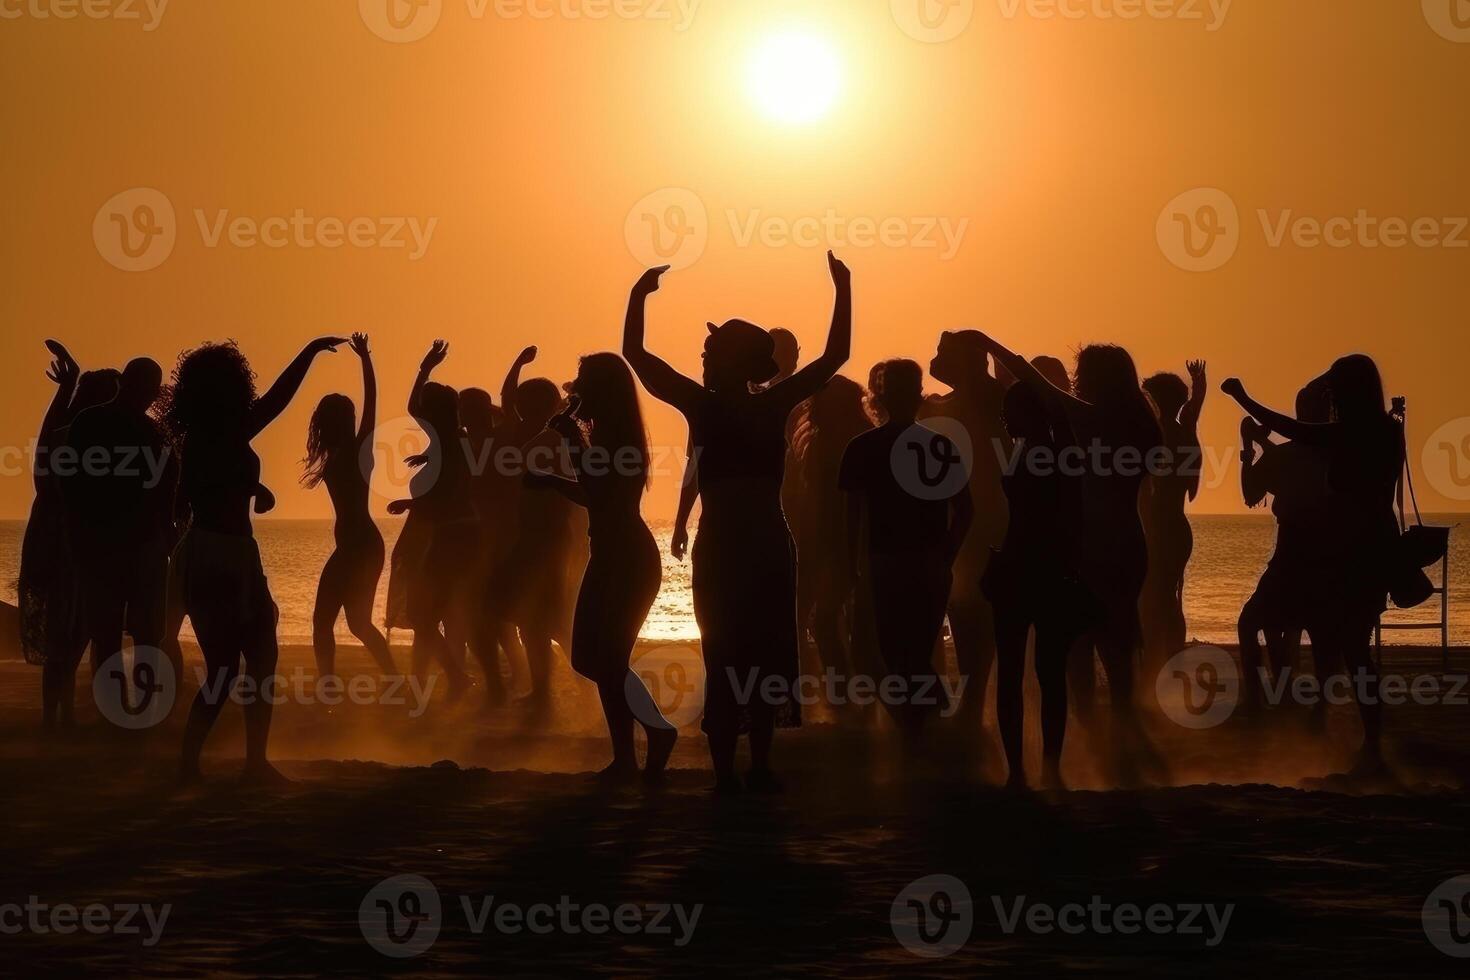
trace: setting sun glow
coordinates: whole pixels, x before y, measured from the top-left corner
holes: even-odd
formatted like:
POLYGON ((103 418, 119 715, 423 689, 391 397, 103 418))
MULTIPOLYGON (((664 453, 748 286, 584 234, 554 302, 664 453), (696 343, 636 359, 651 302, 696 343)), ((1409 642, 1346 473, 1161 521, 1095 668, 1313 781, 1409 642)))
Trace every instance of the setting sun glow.
POLYGON ((747 66, 747 87, 752 102, 765 118, 787 125, 805 125, 824 118, 835 104, 842 88, 842 66, 835 47, 824 38, 806 31, 788 31, 767 37, 752 51, 747 66))

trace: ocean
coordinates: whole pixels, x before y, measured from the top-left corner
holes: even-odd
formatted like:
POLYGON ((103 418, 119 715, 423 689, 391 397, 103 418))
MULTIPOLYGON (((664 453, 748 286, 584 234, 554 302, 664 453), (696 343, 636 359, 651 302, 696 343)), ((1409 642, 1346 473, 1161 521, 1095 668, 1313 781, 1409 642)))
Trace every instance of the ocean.
MULTIPOLYGON (((1206 643, 1234 643, 1236 618, 1272 552, 1275 530, 1273 518, 1263 515, 1194 515, 1195 550, 1186 581, 1186 607, 1190 636, 1206 643)), ((281 614, 279 632, 281 643, 310 643, 312 611, 318 575, 333 546, 331 521, 262 520, 255 525, 266 571, 281 614)), ((692 612, 689 563, 677 561, 669 554, 670 523, 656 521, 652 526, 664 556, 662 589, 642 632, 647 640, 694 640, 698 635, 692 612)), ((1451 534, 1450 634, 1453 645, 1470 645, 1470 525, 1470 515, 1427 516, 1427 522, 1459 526, 1451 534)), ((0 595, 13 604, 24 521, 0 521, 0 595)), ((1390 621, 1438 621, 1437 597, 1415 610, 1389 612, 1390 621)), ((1437 645, 1437 631, 1388 631, 1384 642, 1437 645)), ((390 551, 402 525, 398 519, 378 521, 390 551)), ((387 583, 386 572, 379 584, 376 619, 382 623, 387 583)), ((344 640, 351 639, 340 619, 337 634, 344 640)))

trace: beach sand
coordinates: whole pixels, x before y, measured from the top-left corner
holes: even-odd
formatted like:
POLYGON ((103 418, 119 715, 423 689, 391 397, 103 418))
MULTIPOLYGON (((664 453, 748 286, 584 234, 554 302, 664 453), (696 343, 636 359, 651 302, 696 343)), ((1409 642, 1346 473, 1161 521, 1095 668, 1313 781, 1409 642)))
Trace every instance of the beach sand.
MULTIPOLYGON (((107 725, 82 695, 76 732, 43 736, 37 729, 38 669, 0 661, 0 760, 8 793, 0 845, 0 902, 171 904, 161 941, 149 949, 138 936, 22 933, 1 939, 5 975, 463 975, 705 975, 756 971, 805 976, 972 975, 978 972, 1235 975, 1260 963, 1280 974, 1359 976, 1463 975, 1463 965, 1430 945, 1420 923, 1425 897, 1443 880, 1469 871, 1470 708, 1442 705, 1390 708, 1387 734, 1401 786, 1380 794, 1320 777, 1345 764, 1358 735, 1351 708, 1332 708, 1327 739, 1309 735, 1296 716, 1247 731, 1241 722, 1192 733, 1156 717, 1149 721, 1178 785, 1135 791, 1103 790, 1084 727, 1074 724, 1064 767, 1072 792, 1011 795, 985 782, 1002 774, 994 734, 946 732, 924 772, 906 772, 892 751, 890 733, 820 718, 777 738, 785 794, 712 800, 702 738, 686 729, 665 791, 602 792, 586 775, 609 759, 594 696, 558 662, 554 722, 532 727, 523 708, 488 712, 475 695, 449 706, 439 692, 420 719, 405 705, 280 704, 271 747, 291 785, 263 792, 240 784, 241 709, 229 705, 208 744, 203 785, 181 790, 173 779, 182 710, 160 727, 129 733, 107 725), (1208 948, 1202 935, 1007 933, 1000 920, 1021 895, 1030 903, 1229 903, 1235 907, 1222 941, 1208 948), (474 931, 464 909, 488 898, 525 907, 544 902, 702 906, 691 940, 679 947, 674 935, 474 931), (388 959, 363 940, 358 906, 380 880, 407 873, 427 877, 443 900, 442 928, 432 947, 414 959, 388 959), (945 959, 920 959, 895 940, 889 908, 909 882, 936 873, 961 879, 973 898, 973 928, 965 946, 945 959)), ((1426 651, 1395 651, 1389 666, 1413 673, 1438 666, 1426 651)), ((340 673, 370 670, 360 649, 342 648, 340 673)), ((285 649, 282 670, 308 665, 310 650, 285 649)))

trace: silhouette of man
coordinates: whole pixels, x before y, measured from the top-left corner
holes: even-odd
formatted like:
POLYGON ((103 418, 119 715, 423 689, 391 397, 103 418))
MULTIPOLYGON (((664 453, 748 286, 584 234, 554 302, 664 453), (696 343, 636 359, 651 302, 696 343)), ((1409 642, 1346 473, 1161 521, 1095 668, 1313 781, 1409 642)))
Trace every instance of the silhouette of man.
POLYGON ((161 391, 163 371, 151 358, 137 358, 126 364, 117 396, 112 401, 84 410, 73 423, 66 443, 72 454, 64 479, 72 542, 77 559, 83 613, 92 647, 93 669, 122 648, 122 634, 126 630, 136 646, 160 647, 163 641, 169 556, 174 536, 173 511, 177 474, 175 454, 148 413, 161 391))

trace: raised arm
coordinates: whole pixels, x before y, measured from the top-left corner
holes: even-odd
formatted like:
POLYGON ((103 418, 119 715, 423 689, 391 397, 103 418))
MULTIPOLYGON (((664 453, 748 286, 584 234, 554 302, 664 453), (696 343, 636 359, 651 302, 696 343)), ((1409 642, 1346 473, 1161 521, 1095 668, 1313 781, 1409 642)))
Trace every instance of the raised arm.
MULTIPOLYGON (((586 443, 583 433, 575 418, 580 402, 574 395, 564 410, 549 420, 547 428, 561 437, 564 449, 575 450, 569 452, 572 466, 578 477, 582 476, 583 453, 579 450, 585 449, 586 443)), ((569 479, 558 474, 540 471, 528 471, 524 481, 529 488, 555 491, 573 503, 586 508, 589 504, 587 486, 579 479, 569 479)))
POLYGON ((850 357, 852 333, 852 298, 850 269, 829 250, 828 261, 835 292, 833 315, 825 348, 819 357, 784 381, 770 388, 771 396, 782 400, 791 409, 819 392, 836 374, 850 357))
POLYGON ((347 342, 347 338, 329 336, 312 340, 286 368, 268 390, 255 401, 250 410, 248 431, 251 437, 259 433, 278 417, 290 403, 299 389, 315 357, 324 351, 335 351, 338 346, 347 342))
POLYGON ((681 374, 660 358, 648 351, 645 346, 645 310, 647 297, 659 289, 661 276, 668 271, 669 266, 660 266, 646 271, 633 286, 626 314, 622 348, 623 356, 646 389, 655 397, 687 413, 704 391, 702 386, 697 382, 681 374))
POLYGON ((1239 379, 1230 377, 1222 385, 1222 391, 1233 399, 1252 417, 1271 431, 1279 433, 1289 439, 1313 446, 1326 447, 1334 445, 1342 438, 1343 430, 1340 423, 1307 423, 1265 407, 1250 397, 1239 379))
POLYGON ((446 341, 439 339, 433 342, 430 349, 421 362, 420 368, 411 389, 407 405, 408 414, 415 419, 420 418, 420 403, 424 386, 428 383, 433 371, 447 357, 448 345, 446 341))
POLYGON ((1085 415, 1091 411, 1092 406, 1053 384, 1025 358, 1009 350, 987 334, 981 334, 987 350, 996 361, 1015 376, 1019 382, 1028 384, 1042 397, 1051 411, 1066 415, 1069 419, 1085 415))
POLYGON ((70 406, 80 374, 80 367, 64 346, 53 340, 47 340, 46 345, 55 357, 45 374, 57 387, 43 419, 40 431, 40 442, 45 445, 56 430, 68 423, 70 406))
POLYGON ((1185 363, 1190 377, 1190 396, 1181 413, 1180 422, 1192 433, 1196 430, 1208 389, 1206 363, 1200 359, 1185 363))
POLYGON ((502 426, 516 425, 520 419, 517 409, 518 392, 521 374, 524 367, 535 360, 539 349, 535 346, 528 346, 518 356, 509 369, 502 383, 501 396, 503 419, 502 426))
POLYGON ((374 367, 372 363, 368 340, 366 333, 354 333, 350 341, 351 350, 358 355, 361 363, 363 382, 363 396, 357 440, 359 447, 367 441, 376 427, 377 387, 374 367))
POLYGON ((80 373, 80 368, 65 347, 53 340, 48 340, 45 345, 56 356, 45 375, 57 386, 41 424, 33 466, 34 476, 37 492, 41 491, 45 473, 49 470, 49 461, 45 457, 50 451, 57 432, 69 422, 70 406, 80 373))

